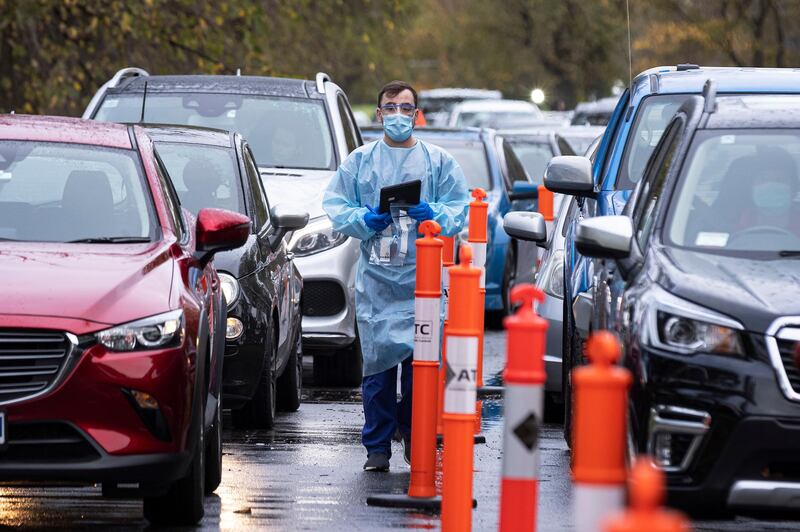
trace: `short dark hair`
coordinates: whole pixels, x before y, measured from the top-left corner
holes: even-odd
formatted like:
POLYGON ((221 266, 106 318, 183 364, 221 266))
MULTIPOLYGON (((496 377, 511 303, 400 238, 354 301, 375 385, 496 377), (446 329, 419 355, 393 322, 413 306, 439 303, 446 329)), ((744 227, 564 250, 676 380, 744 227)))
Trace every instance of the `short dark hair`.
POLYGON ((415 107, 418 105, 418 96, 416 90, 407 82, 399 80, 393 80, 382 87, 378 95, 378 107, 380 108, 383 95, 384 96, 393 97, 405 90, 409 90, 413 95, 415 107))

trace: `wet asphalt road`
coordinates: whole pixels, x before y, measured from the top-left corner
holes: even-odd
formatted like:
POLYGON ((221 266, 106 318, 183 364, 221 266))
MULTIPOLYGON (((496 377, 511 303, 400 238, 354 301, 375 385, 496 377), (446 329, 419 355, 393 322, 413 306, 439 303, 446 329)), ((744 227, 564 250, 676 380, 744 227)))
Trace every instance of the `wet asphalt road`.
MULTIPOLYGON (((306 386, 304 403, 298 413, 280 416, 274 431, 225 431, 223 482, 216 494, 206 499, 206 515, 199 530, 385 530, 402 528, 439 529, 438 516, 414 511, 368 507, 365 502, 368 495, 375 493, 405 493, 410 471, 402 459, 402 448, 396 443, 390 474, 366 473, 361 470, 366 455, 360 444, 362 418, 359 390, 323 389, 306 386)), ((109 500, 101 497, 99 488, 63 485, 42 487, 0 485, 0 527, 137 530, 148 527, 141 514, 141 502, 134 500, 109 500)), ((543 452, 540 474, 539 530, 550 531, 571 530, 570 505, 571 495, 568 470, 569 455, 558 424, 545 425, 540 446, 543 452)), ((474 495, 478 504, 473 516, 474 530, 496 530, 502 444, 502 401, 499 397, 486 400, 483 406, 483 430, 487 443, 475 448, 474 495)), ((694 522, 695 530, 745 531, 758 530, 799 530, 800 522, 759 520, 741 517, 734 520, 694 522)), ((487 333, 485 371, 489 384, 497 383, 505 354, 504 337, 501 333, 487 333)))

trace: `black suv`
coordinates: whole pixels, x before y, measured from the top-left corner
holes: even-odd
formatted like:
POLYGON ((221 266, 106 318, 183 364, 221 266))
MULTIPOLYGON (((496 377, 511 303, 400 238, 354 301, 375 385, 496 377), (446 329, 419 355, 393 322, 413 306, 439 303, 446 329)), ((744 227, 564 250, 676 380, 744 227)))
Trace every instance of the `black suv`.
POLYGON ((615 260, 611 277, 607 280, 610 297, 594 303, 623 341, 624 364, 634 375, 629 404, 630 452, 650 452, 667 475, 670 502, 690 509, 696 506, 724 508, 763 507, 796 508, 800 489, 800 216, 800 96, 715 96, 714 83, 708 82, 703 97, 690 96, 669 123, 622 215, 585 219, 576 230, 576 245, 583 255, 615 260))
POLYGON ((239 134, 203 128, 149 125, 144 130, 154 142, 157 154, 170 177, 183 207, 195 214, 201 208, 221 208, 248 215, 252 221, 252 230, 246 244, 235 250, 217 254, 214 260, 227 304, 227 320, 222 387, 224 406, 232 409, 233 424, 241 428, 271 428, 274 422, 276 407, 288 412, 299 408, 302 370, 301 323, 299 303, 302 291, 302 279, 294 265, 283 238, 286 232, 301 229, 307 223, 308 213, 280 205, 270 208, 249 145, 239 134))

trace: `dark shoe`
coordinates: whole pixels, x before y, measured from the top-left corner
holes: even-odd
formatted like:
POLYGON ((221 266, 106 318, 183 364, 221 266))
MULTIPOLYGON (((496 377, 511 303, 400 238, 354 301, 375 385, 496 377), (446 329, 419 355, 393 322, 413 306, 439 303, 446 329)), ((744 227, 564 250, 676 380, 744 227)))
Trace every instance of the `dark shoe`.
POLYGON ((373 453, 368 456, 368 458, 363 467, 364 471, 388 472, 390 467, 389 459, 387 455, 382 453, 373 453))
POLYGON ((404 459, 406 463, 410 466, 411 464, 411 444, 410 437, 402 436, 403 453, 404 459))

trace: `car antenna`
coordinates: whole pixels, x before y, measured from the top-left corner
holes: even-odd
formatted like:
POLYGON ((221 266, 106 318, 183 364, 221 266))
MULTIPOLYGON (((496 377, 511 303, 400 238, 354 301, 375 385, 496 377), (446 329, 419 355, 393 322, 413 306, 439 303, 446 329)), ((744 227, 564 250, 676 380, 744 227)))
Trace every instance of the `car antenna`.
POLYGON ((629 5, 629 0, 626 0, 626 19, 627 23, 628 45, 629 67, 629 87, 632 91, 632 58, 631 35, 630 10, 629 5))
POLYGON ((706 83, 705 83, 703 88, 704 106, 704 113, 714 113, 716 110, 716 94, 717 90, 713 79, 707 79, 706 83))
POLYGON ((144 91, 142 101, 140 123, 144 122, 145 110, 146 97, 147 93, 147 87, 148 83, 146 80, 144 83, 144 91))

